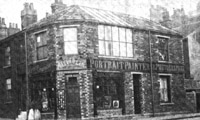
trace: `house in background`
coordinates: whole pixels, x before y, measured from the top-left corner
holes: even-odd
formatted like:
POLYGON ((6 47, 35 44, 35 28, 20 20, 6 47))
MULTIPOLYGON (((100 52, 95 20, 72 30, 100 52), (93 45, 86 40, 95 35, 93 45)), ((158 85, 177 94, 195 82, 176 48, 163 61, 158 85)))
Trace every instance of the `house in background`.
POLYGON ((56 1, 52 5, 52 14, 37 22, 36 16, 36 12, 32 4, 25 3, 24 9, 21 13, 22 25, 23 30, 0 41, 1 49, 0 54, 5 57, 0 59, 0 81, 2 82, 1 91, 4 97, 1 98, 1 116, 6 117, 17 117, 20 108, 24 111, 25 96, 19 97, 24 94, 22 92, 28 91, 30 99, 29 103, 37 101, 42 113, 43 118, 75 119, 79 118, 84 119, 97 119, 97 117, 103 119, 110 119, 110 117, 121 119, 130 119, 137 115, 151 115, 172 114, 190 112, 195 112, 195 108, 193 100, 193 96, 186 94, 184 86, 184 68, 182 40, 182 36, 178 33, 157 23, 144 19, 135 18, 130 15, 75 5, 71 6, 67 6, 60 1, 56 1), (25 82, 26 74, 24 61, 15 56, 25 56, 25 40, 27 44, 28 82, 28 90, 25 82), (23 45, 20 45, 20 40, 22 40, 23 45), (21 48, 23 52, 18 52, 21 48), (10 66, 6 66, 7 62, 10 66), (6 101, 9 97, 10 101, 6 101), (17 103, 16 98, 19 98, 17 103))

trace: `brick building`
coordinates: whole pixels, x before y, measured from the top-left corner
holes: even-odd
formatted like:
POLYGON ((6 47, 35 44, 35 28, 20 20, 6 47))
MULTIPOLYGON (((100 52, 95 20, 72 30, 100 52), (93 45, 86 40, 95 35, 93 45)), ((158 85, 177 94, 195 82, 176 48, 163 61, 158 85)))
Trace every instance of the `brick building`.
MULTIPOLYGON (((3 106, 4 116, 8 116, 5 111, 13 111, 12 117, 16 117, 19 108, 24 110, 23 99, 19 99, 17 104, 15 98, 21 95, 17 82, 25 86, 25 66, 24 62, 21 66, 16 66, 16 59, 21 62, 23 61, 15 55, 22 56, 18 54, 21 53, 25 56, 24 52, 17 52, 20 47, 16 47, 20 40, 27 41, 27 52, 29 87, 29 95, 30 101, 38 101, 43 118, 86 118, 91 119, 99 117, 99 119, 107 119, 104 117, 113 117, 117 116, 118 119, 130 119, 137 114, 140 115, 154 115, 188 112, 193 112, 194 109, 186 94, 184 86, 184 65, 183 61, 182 36, 176 32, 146 19, 137 19, 130 15, 75 5, 71 6, 65 6, 62 2, 56 0, 52 7, 52 14, 41 20, 36 22, 36 12, 33 7, 27 7, 27 3, 22 13, 22 21, 30 24, 22 23, 23 30, 0 41, 2 46, 1 54, 4 56, 0 61, 6 61, 5 64, 9 63, 9 67, 1 63, 0 73, 3 89, 2 94, 6 93, 4 98, 1 99, 1 105, 3 106), (8 103, 3 103, 7 98, 11 101, 8 103), (150 49, 149 40, 151 43, 151 51, 150 49)), ((22 87, 22 93, 27 89, 22 87)), ((24 50, 24 44, 21 45, 22 50, 24 50)))

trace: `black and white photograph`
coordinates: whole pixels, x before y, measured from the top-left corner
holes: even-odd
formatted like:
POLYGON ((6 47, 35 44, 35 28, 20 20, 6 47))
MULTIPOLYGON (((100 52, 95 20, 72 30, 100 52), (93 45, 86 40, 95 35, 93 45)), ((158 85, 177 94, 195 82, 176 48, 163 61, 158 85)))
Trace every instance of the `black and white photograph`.
POLYGON ((200 120, 200 0, 0 0, 0 120, 200 120))

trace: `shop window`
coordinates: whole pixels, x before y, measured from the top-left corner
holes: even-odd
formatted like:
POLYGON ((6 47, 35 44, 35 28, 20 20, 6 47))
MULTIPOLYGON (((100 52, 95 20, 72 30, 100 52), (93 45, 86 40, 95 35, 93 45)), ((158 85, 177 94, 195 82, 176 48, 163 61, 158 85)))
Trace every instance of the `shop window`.
POLYGON ((5 59, 4 58, 5 62, 4 60, 5 66, 10 66, 11 64, 11 51, 9 46, 5 48, 5 53, 4 57, 5 59))
POLYGON ((99 48, 99 54, 102 55, 108 56, 125 57, 133 57, 133 48, 132 33, 131 29, 128 29, 120 27, 116 27, 100 25, 98 26, 98 30, 99 48))
POLYGON ((6 80, 6 97, 7 101, 11 101, 12 96, 11 93, 12 86, 11 85, 11 79, 9 78, 7 79, 6 80))
POLYGON ((168 61, 169 59, 168 41, 169 38, 162 37, 159 37, 157 38, 158 42, 157 40, 158 51, 157 49, 158 59, 160 61, 168 61))
POLYGON ((171 101, 171 97, 170 82, 170 76, 160 76, 159 80, 160 84, 160 101, 163 103, 170 103, 171 101))
POLYGON ((47 51, 47 39, 46 32, 43 32, 36 34, 37 44, 36 51, 37 49, 37 60, 39 60, 46 59, 48 54, 47 51))
POLYGON ((64 28, 64 50, 65 54, 77 54, 78 53, 77 40, 77 28, 64 28))
POLYGON ((119 78, 111 77, 102 76, 100 75, 96 81, 95 90, 95 99, 96 103, 95 105, 97 109, 112 109, 122 107, 120 105, 123 100, 123 90, 122 83, 120 83, 120 76, 119 78))
POLYGON ((45 80, 43 81, 38 81, 34 82, 33 86, 32 87, 33 91, 32 96, 32 101, 35 101, 39 103, 41 105, 39 105, 42 112, 50 112, 54 111, 55 105, 55 88, 54 88, 52 83, 45 80))

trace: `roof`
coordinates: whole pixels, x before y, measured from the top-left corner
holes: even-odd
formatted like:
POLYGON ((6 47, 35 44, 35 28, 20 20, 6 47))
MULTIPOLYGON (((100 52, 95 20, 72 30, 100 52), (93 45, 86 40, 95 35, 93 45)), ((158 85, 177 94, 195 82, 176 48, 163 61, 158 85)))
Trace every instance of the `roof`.
POLYGON ((190 24, 184 24, 179 27, 173 28, 175 30, 182 34, 182 35, 186 37, 187 36, 191 33, 193 33, 195 31, 200 29, 200 21, 196 21, 198 22, 188 23, 190 24))
POLYGON ((36 27, 38 27, 42 25, 46 25, 57 22, 68 21, 89 21, 96 22, 102 24, 108 24, 112 25, 128 27, 141 29, 148 30, 156 31, 161 32, 172 34, 181 35, 177 32, 175 31, 166 27, 165 27, 158 23, 156 23, 147 19, 141 18, 135 18, 134 16, 126 14, 118 13, 110 11, 103 10, 101 9, 91 8, 83 6, 73 5, 74 6, 69 6, 64 9, 57 12, 27 27, 26 29, 30 29, 36 27))

